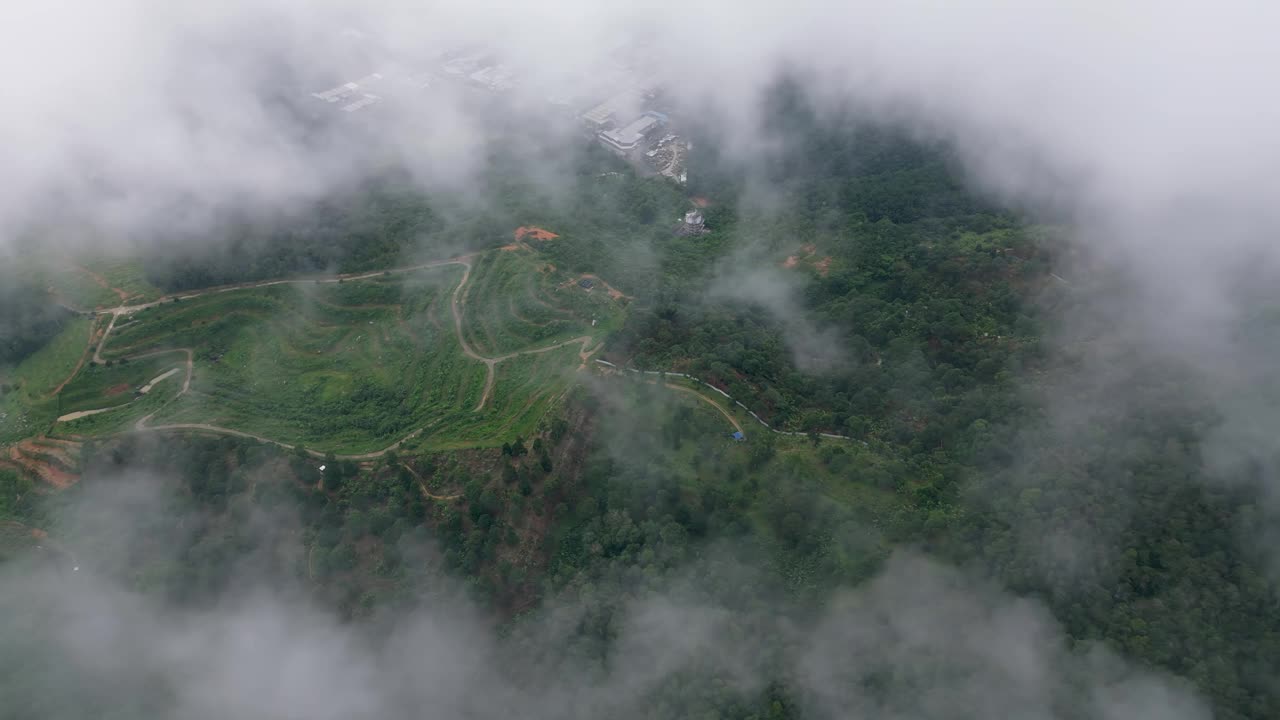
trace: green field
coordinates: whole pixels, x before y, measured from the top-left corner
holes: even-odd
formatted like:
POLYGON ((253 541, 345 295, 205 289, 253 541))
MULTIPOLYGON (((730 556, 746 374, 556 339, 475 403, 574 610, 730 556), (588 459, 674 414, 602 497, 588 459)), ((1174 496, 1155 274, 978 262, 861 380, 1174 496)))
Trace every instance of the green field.
POLYGON ((10 442, 42 432, 54 421, 58 414, 56 398, 51 393, 70 376, 83 355, 87 346, 91 324, 105 321, 74 317, 50 343, 13 368, 0 368, 0 382, 9 389, 0 396, 0 442, 10 442))
POLYGON ((171 394, 181 385, 185 368, 185 356, 179 352, 169 352, 125 362, 114 362, 111 366, 91 365, 85 367, 61 393, 61 406, 58 411, 63 415, 78 411, 120 406, 134 401, 137 397, 135 393, 154 379, 175 369, 180 370, 154 386, 154 392, 171 394))
POLYGON ((120 316, 101 354, 113 365, 87 368, 63 393, 61 413, 120 406, 116 409, 61 424, 61 432, 92 435, 121 431, 144 417, 151 426, 194 424, 226 428, 318 451, 357 455, 379 451, 399 441, 406 451, 497 445, 518 434, 530 434, 568 387, 581 362, 582 342, 555 346, 572 338, 590 336, 589 347, 597 346, 608 328, 622 321, 623 305, 603 292, 587 293, 570 278, 538 265, 531 254, 493 252, 473 260, 462 312, 464 333, 486 339, 473 348, 485 357, 497 357, 492 386, 486 398, 487 364, 462 352, 450 307, 465 268, 459 263, 341 283, 302 281, 190 297, 120 316), (182 369, 146 397, 134 398, 137 387, 175 367, 182 369), (191 349, 194 361, 190 390, 179 394, 186 374, 183 349, 191 349), (557 315, 549 322, 535 312, 557 315))
POLYGON ((58 298, 70 305, 84 310, 114 307, 123 304, 135 304, 150 301, 160 297, 163 293, 145 280, 141 261, 113 258, 78 258, 75 262, 60 256, 32 257, 25 261, 23 271, 38 281, 39 285, 50 288, 58 298))
POLYGON ((491 252, 480 256, 474 264, 464 303, 464 331, 468 341, 476 351, 490 356, 503 354, 597 332, 606 332, 619 324, 622 317, 622 304, 610 298, 602 287, 588 291, 579 286, 574 278, 555 271, 537 256, 528 252, 491 252))

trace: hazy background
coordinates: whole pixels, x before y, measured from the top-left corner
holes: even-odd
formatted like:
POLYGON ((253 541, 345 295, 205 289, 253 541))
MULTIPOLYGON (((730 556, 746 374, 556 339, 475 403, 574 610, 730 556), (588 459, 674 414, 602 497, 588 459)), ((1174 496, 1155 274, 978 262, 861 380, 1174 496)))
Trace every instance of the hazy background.
MULTIPOLYGON (((577 141, 546 109, 545 96, 567 87, 588 87, 621 47, 637 44, 636 59, 684 112, 704 115, 748 174, 779 138, 760 127, 757 106, 764 89, 784 70, 801 79, 833 115, 852 109, 955 147, 971 180, 1000 203, 1067 226, 1062 276, 1073 299, 1061 306, 1053 343, 1079 363, 1062 385, 1042 389, 1052 413, 1046 425, 1027 431, 1019 461, 1032 468, 1045 444, 1071 448, 1101 409, 1125 406, 1150 359, 1174 363, 1186 373, 1188 393, 1209 402, 1222 417, 1204 452, 1224 479, 1247 464, 1252 482, 1277 490, 1277 346, 1254 312, 1275 280, 1280 187, 1280 95, 1270 90, 1280 51, 1272 36, 1280 11, 1273 3, 1236 1, 1208 5, 979 2, 666 2, 620 9, 604 3, 239 1, 189 6, 147 0, 11 3, 0 14, 9 36, 0 56, 13 71, 1 87, 0 256, 49 237, 96 247, 128 247, 138 236, 185 239, 227 208, 282 208, 342 190, 388 167, 403 167, 424 190, 469 191, 485 207, 477 175, 494 134, 512 116, 543 127, 548 143, 577 141), (497 102, 446 86, 353 122, 320 121, 302 111, 319 91, 395 63, 428 66, 441 52, 477 43, 491 47, 522 73, 519 89, 497 102)), ((564 716, 572 706, 587 714, 641 714, 632 689, 691 661, 725 664, 747 689, 761 674, 737 663, 756 654, 748 638, 717 638, 714 611, 678 594, 636 603, 634 642, 644 646, 583 685, 567 675, 540 686, 497 674, 488 629, 462 602, 443 601, 396 622, 390 641, 365 638, 247 578, 247 599, 195 614, 171 613, 88 570, 74 588, 39 574, 28 583, 0 582, 5 605, 43 609, 29 642, 53 650, 63 671, 88 693, 152 684, 167 690, 163 712, 188 715, 347 717, 403 714, 564 716)), ((1103 651, 1083 658, 1063 652, 1060 630, 1041 608, 922 560, 905 556, 797 636, 782 658, 803 675, 807 704, 828 716, 935 717, 991 716, 1048 717, 1063 694, 1098 702, 1103 717, 1206 717, 1208 712, 1173 683, 1127 667, 1103 651), (842 675, 871 656, 908 689, 874 698, 852 690, 842 675), (915 693, 913 675, 941 658, 970 670, 918 679, 938 689, 915 693)), ((711 294, 760 300, 779 314, 799 313, 796 293, 745 255, 727 266, 711 294)), ((791 328, 793 350, 816 371, 829 362, 822 329, 801 317, 791 328)), ((1046 562, 1071 560, 1077 539, 1069 533, 1047 538, 1046 562)), ((767 207, 770 187, 757 180, 743 201, 767 207)), ((528 167, 554 201, 556 173, 528 167)), ((1253 541, 1268 545, 1277 525, 1272 512, 1253 541)))
POLYGON ((63 537, 78 539, 76 554, 59 567, 45 551, 0 569, 0 688, 6 699, 4 715, 16 717, 78 717, 101 710, 103 717, 262 718, 537 718, 650 717, 663 714, 662 694, 681 687, 685 697, 756 702, 770 682, 787 682, 806 717, 947 718, 991 717, 1198 720, 1210 717, 1207 706, 1177 679, 1133 666, 1099 645, 1068 649, 1064 632, 1044 607, 904 550, 895 554, 875 581, 835 595, 817 615, 797 611, 780 595, 768 603, 737 606, 716 593, 771 581, 764 574, 735 560, 726 548, 709 547, 691 566, 655 587, 605 598, 586 586, 548 597, 540 610, 502 632, 440 568, 439 556, 405 536, 401 550, 413 554, 419 592, 409 607, 353 624, 316 605, 288 567, 306 560, 296 520, 287 510, 252 510, 231 586, 191 603, 170 602, 126 586, 148 584, 139 568, 161 566, 186 533, 202 532, 202 517, 178 512, 180 489, 175 479, 134 470, 122 476, 94 475, 57 518, 63 537), (603 603, 615 604, 609 653, 599 657, 574 641, 603 603), (141 551, 150 561, 138 566, 129 556, 141 551))

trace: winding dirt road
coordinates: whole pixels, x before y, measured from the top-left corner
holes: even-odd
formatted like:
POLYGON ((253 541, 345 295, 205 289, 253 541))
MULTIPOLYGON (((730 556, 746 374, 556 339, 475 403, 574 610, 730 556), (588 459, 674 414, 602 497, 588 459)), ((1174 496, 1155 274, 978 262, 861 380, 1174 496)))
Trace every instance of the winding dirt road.
POLYGON ((743 428, 737 419, 733 416, 731 412, 709 397, 691 388, 686 387, 670 383, 664 383, 665 387, 696 397, 711 405, 723 415, 738 432, 743 432, 743 428))
MULTIPOLYGON (((586 335, 559 342, 548 346, 491 357, 481 355, 467 342, 463 330, 462 310, 474 255, 470 254, 453 258, 386 270, 308 279, 285 279, 221 286, 184 294, 163 297, 155 301, 129 306, 121 306, 102 312, 111 314, 111 320, 97 343, 93 356, 95 362, 103 362, 101 354, 118 318, 177 299, 182 300, 220 293, 288 284, 336 283, 343 281, 355 281, 411 272, 423 269, 448 265, 461 265, 464 269, 463 275, 451 296, 451 309, 457 339, 464 355, 486 365, 486 378, 481 397, 473 412, 482 411, 491 396, 495 382, 495 366, 499 363, 522 355, 546 353, 565 346, 580 344, 579 358, 585 363, 603 344, 592 345, 594 337, 586 335)), ((215 433, 250 439, 292 450, 295 445, 251 433, 205 423, 181 423, 150 425, 149 421, 160 411, 162 407, 135 422, 134 429, 140 431, 179 431, 186 430, 215 433)), ((132 360, 166 353, 181 352, 186 354, 186 373, 182 388, 164 407, 189 392, 193 374, 193 350, 189 348, 170 348, 128 356, 132 360)), ((368 453, 334 456, 344 460, 366 460, 377 459, 398 448, 424 431, 425 427, 419 429, 381 450, 368 453)), ((61 422, 116 408, 83 411, 59 418, 61 422)), ((314 450, 306 450, 313 457, 324 458, 327 454, 314 450)), ((434 496, 438 499, 452 499, 434 496)))

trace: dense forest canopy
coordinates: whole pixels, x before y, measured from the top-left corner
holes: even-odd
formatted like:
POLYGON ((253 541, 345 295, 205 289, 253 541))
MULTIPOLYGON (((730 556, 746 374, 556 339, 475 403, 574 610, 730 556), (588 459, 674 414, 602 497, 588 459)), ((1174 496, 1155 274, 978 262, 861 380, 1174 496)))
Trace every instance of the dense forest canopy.
MULTIPOLYGON (((922 556, 927 591, 992 584, 996 607, 1004 591, 1045 604, 1060 631, 1048 632, 1056 684, 1048 702, 1056 717, 1100 717, 1084 697, 1097 685, 1096 648, 1186 678, 1223 719, 1280 717, 1280 604, 1275 577, 1255 545, 1264 499, 1244 467, 1227 479, 1206 464, 1202 445, 1218 421, 1204 398, 1183 391, 1195 376, 1174 363, 1125 353, 1094 302, 1122 279, 1103 273, 1066 282, 1052 274, 1063 252, 1053 231, 994 208, 964 188, 945 147, 927 147, 880 125, 817 116, 794 87, 776 87, 766 128, 786 140, 750 170, 718 157, 714 138, 698 138, 689 191, 708 199, 706 236, 677 237, 673 227, 689 204, 681 188, 637 174, 593 144, 574 148, 551 203, 534 177, 516 170, 538 152, 517 143, 491 158, 486 209, 469 215, 452 201, 424 197, 392 179, 362 188, 349 198, 277 217, 228 219, 209 254, 158 252, 147 259, 148 277, 166 291, 297 273, 377 269, 437 248, 458 252, 504 244, 517 224, 541 224, 561 236, 534 249, 559 267, 599 275, 633 298, 625 327, 608 340, 605 356, 616 365, 693 374, 743 402, 773 427, 809 434, 797 440, 750 425, 746 444, 728 441, 722 420, 641 383, 584 383, 532 437, 513 437, 503 449, 326 463, 241 439, 189 437, 160 444, 134 434, 87 447, 81 484, 35 503, 14 474, 0 474, 20 503, 0 505, 5 516, 47 527, 109 578, 181 608, 208 607, 237 590, 238 576, 280 577, 353 623, 409 611, 450 576, 501 626, 502 670, 517 687, 536 687, 557 675, 610 678, 639 599, 685 591, 724 622, 717 632, 755 653, 757 683, 742 691, 723 667, 693 660, 603 707, 675 717, 823 717, 796 659, 804 628, 833 607, 836 593, 869 584, 888 598, 903 546, 922 556), (170 504, 123 540, 109 527, 61 522, 62 512, 132 472, 179 479, 170 504), (1130 371, 1085 389, 1074 353, 1110 352, 1130 371), (1097 323, 1077 346, 1054 346, 1067 316, 1097 323), (761 172, 775 190, 767 205, 752 203, 747 172, 761 172), (1063 425, 1052 401, 1077 396, 1087 409, 1063 425), (960 568, 934 575, 929 562, 960 568), (290 521, 262 523, 274 512, 290 521)), ((911 698, 920 684, 982 673, 946 652, 904 664, 888 653, 840 678, 869 716, 924 712, 911 698)), ((14 337, 0 349, 16 359, 57 329, 58 314, 19 291, 0 302, 14 337)), ((33 666, 5 656, 7 692, 44 711, 57 704, 32 689, 33 666)), ((86 681, 63 709, 104 697, 86 681)), ((969 608, 959 616, 982 627, 984 611, 969 608)), ((1025 716, 1032 708, 1015 704, 992 710, 1025 716)), ((135 708, 162 701, 140 693, 135 708)))

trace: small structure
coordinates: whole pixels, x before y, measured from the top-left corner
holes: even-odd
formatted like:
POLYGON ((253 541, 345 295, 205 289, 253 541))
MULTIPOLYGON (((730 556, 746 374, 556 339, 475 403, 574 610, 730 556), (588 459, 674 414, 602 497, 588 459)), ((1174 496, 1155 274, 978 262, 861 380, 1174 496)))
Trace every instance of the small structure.
POLYGON ((592 280, 588 278, 583 278, 578 282, 579 286, 586 290, 590 290, 594 284, 592 280))
POLYGON ((587 127, 594 131, 604 131, 615 127, 619 115, 634 112, 642 106, 644 95, 639 88, 628 88, 614 95, 582 114, 581 118, 587 127))
POLYGON ((743 432, 739 431, 736 431, 731 434, 732 439, 737 442, 745 442, 745 436, 743 432))
POLYGON ((473 84, 493 92, 498 92, 508 90, 514 87, 515 72, 509 67, 504 64, 500 64, 493 66, 485 67, 470 74, 469 79, 473 84))
POLYGON ((693 236, 705 234, 708 230, 705 226, 705 219, 701 211, 696 208, 685 213, 682 223, 676 230, 676 234, 682 236, 693 236))

